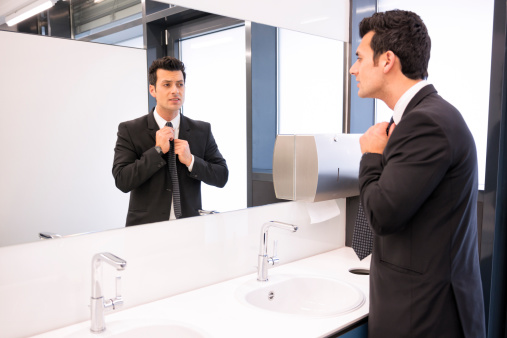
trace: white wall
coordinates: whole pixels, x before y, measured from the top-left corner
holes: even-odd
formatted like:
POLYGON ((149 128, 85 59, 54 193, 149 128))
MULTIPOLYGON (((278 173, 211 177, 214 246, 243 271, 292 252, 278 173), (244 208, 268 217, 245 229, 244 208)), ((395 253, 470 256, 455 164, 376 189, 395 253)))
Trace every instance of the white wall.
MULTIPOLYGON (((122 277, 122 293, 125 303, 124 309, 227 280, 256 272, 261 227, 265 222, 273 220, 299 225, 299 230, 295 233, 275 228, 269 230, 269 254, 272 255, 272 241, 278 240, 278 255, 282 264, 336 249, 345 246, 346 200, 341 199, 309 204, 302 202, 286 202, 225 213, 138 226, 67 238, 49 240, 0 248, 0 329, 2 338, 30 336, 90 319, 91 275, 91 261, 94 254, 101 252, 110 252, 128 261, 126 269, 120 273, 122 277), (311 224, 311 211, 323 216, 332 203, 341 210, 341 214, 318 223, 311 224)), ((103 269, 104 297, 114 297, 114 277, 118 273, 107 264, 103 269)))
POLYGON ((230 17, 264 24, 335 39, 338 40, 348 42, 349 38, 349 18, 350 14, 349 5, 350 0, 316 0, 309 2, 286 0, 263 0, 249 1, 227 0, 157 0, 157 1, 181 6, 230 17))
POLYGON ((44 231, 59 233, 63 235, 124 227, 129 196, 116 189, 111 171, 118 123, 147 113, 146 51, 144 50, 26 34, 0 31, 0 43, 2 50, 0 57, 0 142, 2 146, 2 157, 0 169, 0 246, 38 240, 38 233, 44 231))
MULTIPOLYGON (((484 190, 485 176, 488 126, 491 62, 493 15, 494 0, 483 0, 479 2, 475 0, 429 0, 425 1, 413 0, 379 0, 379 11, 400 9, 413 11, 421 16, 427 27, 432 42, 431 53, 428 69, 428 82, 434 85, 439 94, 453 105, 460 111, 473 135, 477 148, 479 167, 479 189, 484 190)), ((393 112, 382 102, 377 99, 377 122, 389 120, 393 112)))

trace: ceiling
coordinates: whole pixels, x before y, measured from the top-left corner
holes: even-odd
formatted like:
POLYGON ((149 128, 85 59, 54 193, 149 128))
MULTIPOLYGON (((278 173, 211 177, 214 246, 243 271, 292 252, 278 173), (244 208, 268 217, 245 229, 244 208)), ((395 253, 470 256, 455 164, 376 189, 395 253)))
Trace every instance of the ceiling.
MULTIPOLYGON (((99 25, 103 25, 111 21, 121 19, 123 16, 132 14, 131 8, 137 9, 140 12, 139 6, 133 7, 140 4, 142 0, 104 0, 95 2, 94 0, 67 0, 57 0, 60 1, 67 1, 72 4, 73 22, 76 29, 76 33, 81 33, 76 27, 84 29, 92 29, 89 27, 93 26, 93 22, 96 21, 95 26, 99 25), (109 17, 113 18, 108 21, 103 19, 109 17)), ((0 25, 5 24, 5 16, 6 16, 38 0, 0 0, 0 25)))
POLYGON ((0 0, 0 24, 6 23, 5 22, 5 16, 6 16, 30 4, 36 0, 0 0))

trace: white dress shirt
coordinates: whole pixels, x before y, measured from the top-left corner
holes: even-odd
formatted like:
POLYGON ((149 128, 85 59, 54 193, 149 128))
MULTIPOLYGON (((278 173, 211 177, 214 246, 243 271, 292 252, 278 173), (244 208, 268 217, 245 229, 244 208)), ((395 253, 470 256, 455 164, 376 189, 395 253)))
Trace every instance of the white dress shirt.
POLYGON ((400 98, 396 104, 393 111, 393 120, 396 125, 398 125, 401 119, 408 104, 419 91, 429 83, 423 80, 414 85, 405 92, 400 98))

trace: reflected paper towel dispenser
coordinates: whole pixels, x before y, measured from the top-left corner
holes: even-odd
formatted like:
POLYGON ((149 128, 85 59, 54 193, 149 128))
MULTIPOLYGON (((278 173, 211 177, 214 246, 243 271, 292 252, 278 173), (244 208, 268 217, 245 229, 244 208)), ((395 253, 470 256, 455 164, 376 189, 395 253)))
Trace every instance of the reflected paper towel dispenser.
POLYGON ((315 202, 359 195, 358 177, 361 154, 359 140, 360 134, 318 134, 314 135, 277 135, 273 156, 273 179, 276 197, 280 199, 315 202))

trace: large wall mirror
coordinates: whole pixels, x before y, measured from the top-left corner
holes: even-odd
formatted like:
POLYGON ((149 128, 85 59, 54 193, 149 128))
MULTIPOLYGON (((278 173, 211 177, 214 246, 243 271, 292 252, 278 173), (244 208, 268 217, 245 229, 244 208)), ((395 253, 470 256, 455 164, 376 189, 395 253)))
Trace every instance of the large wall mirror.
POLYGON ((0 175, 0 200, 3 206, 0 215, 0 246, 38 241, 41 231, 65 236, 124 227, 129 197, 115 188, 111 170, 118 123, 145 115, 155 103, 148 97, 146 71, 152 59, 166 54, 179 56, 187 65, 187 91, 183 114, 210 122, 219 147, 230 167, 230 180, 224 189, 203 186, 203 209, 223 212, 275 202, 270 177, 273 144, 277 133, 341 133, 344 127, 343 122, 347 43, 336 39, 257 23, 153 1, 59 1, 55 5, 61 15, 55 16, 51 9, 14 27, 0 26, 0 42, 6 47, 2 64, 0 134, 6 148, 0 175), (62 24, 61 16, 67 9, 71 14, 69 25, 62 24))

